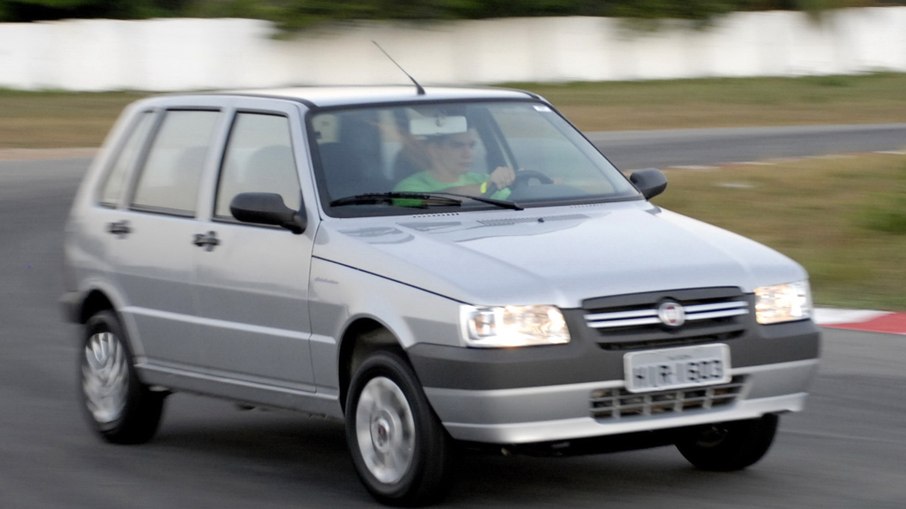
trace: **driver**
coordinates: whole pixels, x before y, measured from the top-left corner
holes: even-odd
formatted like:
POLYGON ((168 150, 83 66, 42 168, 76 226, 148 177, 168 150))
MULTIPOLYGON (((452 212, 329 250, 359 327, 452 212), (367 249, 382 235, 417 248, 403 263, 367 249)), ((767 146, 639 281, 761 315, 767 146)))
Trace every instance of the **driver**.
POLYGON ((472 171, 477 137, 473 129, 465 132, 427 137, 423 143, 428 168, 404 179, 395 186, 394 191, 401 192, 435 192, 440 191, 477 196, 485 196, 497 199, 506 199, 511 193, 509 187, 515 179, 515 172, 511 167, 499 166, 488 174, 472 171))

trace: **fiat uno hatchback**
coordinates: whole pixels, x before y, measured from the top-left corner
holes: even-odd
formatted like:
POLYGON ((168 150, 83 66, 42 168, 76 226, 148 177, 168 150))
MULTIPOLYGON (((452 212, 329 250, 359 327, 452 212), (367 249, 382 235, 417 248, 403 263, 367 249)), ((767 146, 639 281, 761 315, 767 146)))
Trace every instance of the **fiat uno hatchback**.
POLYGON ((104 439, 116 443, 143 443, 156 434, 166 396, 181 391, 226 398, 245 405, 291 409, 343 419, 354 466, 366 489, 382 503, 424 504, 442 498, 454 472, 453 457, 463 447, 559 455, 673 445, 697 468, 736 471, 757 462, 771 446, 780 414, 801 410, 818 361, 819 332, 812 319, 807 273, 793 261, 753 241, 669 211, 647 201, 667 187, 664 175, 655 169, 624 176, 542 97, 524 91, 409 87, 299 88, 295 89, 161 96, 135 102, 122 114, 86 176, 73 204, 65 241, 67 317, 82 325, 80 391, 89 422, 104 439))

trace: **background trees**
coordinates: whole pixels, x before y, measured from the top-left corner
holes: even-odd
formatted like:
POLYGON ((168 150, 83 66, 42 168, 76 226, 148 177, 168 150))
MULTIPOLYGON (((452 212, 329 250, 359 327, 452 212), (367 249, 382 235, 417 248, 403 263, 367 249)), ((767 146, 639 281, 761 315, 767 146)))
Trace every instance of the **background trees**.
POLYGON ((156 17, 240 17, 266 19, 276 22, 281 28, 292 30, 332 21, 392 19, 419 20, 473 19, 526 16, 557 16, 576 15, 621 17, 648 21, 669 18, 684 19, 704 23, 719 15, 739 10, 802 10, 816 13, 829 8, 898 5, 906 5, 906 0, 131 0, 126 2, 119 0, 0 0, 0 21, 17 22, 73 18, 99 18, 138 19, 156 17))

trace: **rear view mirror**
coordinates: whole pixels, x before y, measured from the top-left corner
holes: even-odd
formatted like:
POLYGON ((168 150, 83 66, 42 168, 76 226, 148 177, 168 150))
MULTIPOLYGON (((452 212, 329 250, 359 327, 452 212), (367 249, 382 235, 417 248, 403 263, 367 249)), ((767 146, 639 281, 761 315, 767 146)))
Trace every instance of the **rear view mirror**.
POLYGON ((296 234, 301 234, 307 226, 307 220, 303 210, 297 211, 286 206, 281 195, 274 193, 240 193, 233 198, 230 204, 230 209, 233 217, 240 221, 248 223, 279 226, 287 229, 296 234))

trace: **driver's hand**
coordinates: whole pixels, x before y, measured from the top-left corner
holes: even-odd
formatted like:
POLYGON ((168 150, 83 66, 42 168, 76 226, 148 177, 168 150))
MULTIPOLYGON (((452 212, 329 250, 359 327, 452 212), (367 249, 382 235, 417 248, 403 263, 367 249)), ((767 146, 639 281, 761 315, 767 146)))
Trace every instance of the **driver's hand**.
POLYGON ((516 174, 512 168, 504 166, 498 167, 490 173, 489 178, 490 182, 494 184, 497 189, 502 189, 510 186, 515 179, 516 174))

